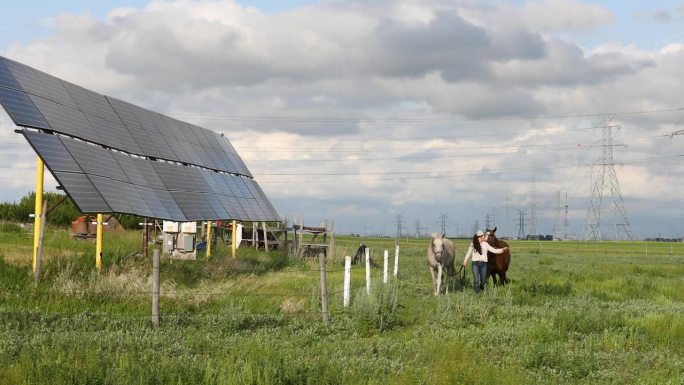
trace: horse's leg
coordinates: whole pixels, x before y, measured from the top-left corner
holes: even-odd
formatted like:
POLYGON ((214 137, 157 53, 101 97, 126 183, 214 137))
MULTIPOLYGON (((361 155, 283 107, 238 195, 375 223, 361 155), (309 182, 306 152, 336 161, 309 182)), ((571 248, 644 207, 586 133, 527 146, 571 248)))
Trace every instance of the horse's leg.
POLYGON ((502 285, 506 285, 509 281, 506 275, 507 272, 504 270, 501 274, 501 279, 502 285))
POLYGON ((450 275, 448 270, 447 269, 446 280, 446 288, 445 293, 448 294, 449 292, 450 281, 451 275, 450 275))
POLYGON ((438 275, 437 284, 437 289, 435 295, 437 295, 441 293, 442 282, 443 276, 443 268, 441 264, 438 264, 437 268, 438 270, 437 277, 438 275))
POLYGON ((437 295, 437 281, 434 267, 431 266, 429 267, 432 278, 433 285, 433 289, 434 295, 437 295))

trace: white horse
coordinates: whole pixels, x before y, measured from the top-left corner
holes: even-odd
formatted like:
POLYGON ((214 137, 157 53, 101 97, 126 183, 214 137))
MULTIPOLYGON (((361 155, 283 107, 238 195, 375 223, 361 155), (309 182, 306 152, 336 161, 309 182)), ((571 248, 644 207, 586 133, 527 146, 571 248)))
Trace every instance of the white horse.
POLYGON ((432 276, 434 293, 435 297, 441 293, 443 276, 443 272, 446 267, 447 270, 446 289, 448 294, 449 277, 455 275, 454 261, 455 255, 455 249, 452 241, 446 238, 441 234, 433 233, 427 251, 427 260, 430 270, 432 276))

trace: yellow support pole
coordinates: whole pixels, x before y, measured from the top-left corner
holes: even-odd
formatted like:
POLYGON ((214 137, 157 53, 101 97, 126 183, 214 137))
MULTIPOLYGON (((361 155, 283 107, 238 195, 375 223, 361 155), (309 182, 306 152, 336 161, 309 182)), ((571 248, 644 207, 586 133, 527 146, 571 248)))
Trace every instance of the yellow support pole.
POLYGON ((102 256, 103 234, 103 214, 99 213, 97 216, 97 223, 96 227, 97 231, 96 236, 96 267, 99 272, 101 270, 102 262, 102 256))
POLYGON ((39 156, 37 160, 36 177, 35 206, 34 229, 34 244, 33 251, 32 268, 35 274, 36 267, 37 255, 40 238, 40 231, 42 224, 41 216, 42 218, 43 196, 44 174, 44 164, 41 158, 39 156))
POLYGON ((236 257, 237 241, 237 221, 233 219, 232 224, 232 235, 231 250, 231 254, 234 259, 236 257))
POLYGON ((212 222, 208 220, 207 224, 206 241, 206 254, 207 258, 211 258, 211 236, 212 222))

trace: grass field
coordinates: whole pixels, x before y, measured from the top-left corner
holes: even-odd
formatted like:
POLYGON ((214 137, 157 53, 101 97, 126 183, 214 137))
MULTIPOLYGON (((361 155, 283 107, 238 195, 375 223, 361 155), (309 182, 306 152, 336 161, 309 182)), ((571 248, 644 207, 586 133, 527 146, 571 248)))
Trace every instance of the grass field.
MULTIPOLYGON (((488 288, 479 296, 468 286, 436 298, 432 295, 430 276, 424 260, 428 240, 402 240, 399 278, 382 285, 382 268, 373 269, 372 295, 366 295, 363 266, 353 268, 351 307, 342 308, 343 256, 354 254, 359 238, 337 238, 337 253, 327 264, 331 322, 321 322, 317 261, 290 261, 285 254, 240 250, 237 260, 225 256, 229 253, 222 245, 210 260, 200 256, 198 261, 162 261, 161 328, 150 326, 151 260, 130 254, 141 247, 138 233, 109 234, 105 244, 103 272, 94 270, 94 244, 70 240, 64 231, 46 231, 44 274, 40 286, 34 286, 30 266, 31 236, 7 225, 0 234, 0 384, 588 384, 684 384, 684 244, 630 242, 614 243, 538 242, 512 241, 511 285, 488 288)), ((365 239, 380 265, 383 249, 394 250, 394 239, 365 239)), ((456 240, 459 261, 463 258, 466 240, 456 240)))

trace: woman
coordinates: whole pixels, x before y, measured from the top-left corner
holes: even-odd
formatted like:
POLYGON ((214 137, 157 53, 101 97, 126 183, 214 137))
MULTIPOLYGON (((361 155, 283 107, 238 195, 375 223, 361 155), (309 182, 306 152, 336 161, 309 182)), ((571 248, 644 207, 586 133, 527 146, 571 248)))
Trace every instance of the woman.
POLYGON ((475 292, 478 293, 484 289, 487 279, 487 251, 491 252, 495 254, 500 254, 509 248, 508 247, 500 248, 501 249, 494 248, 485 241, 485 237, 483 231, 479 230, 473 237, 472 242, 470 246, 463 262, 464 268, 467 264, 468 260, 472 257, 473 285, 475 292))

